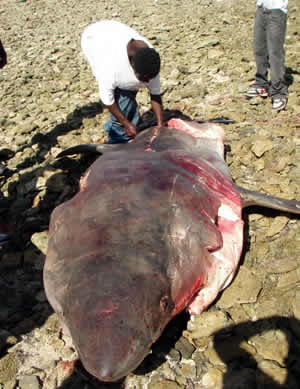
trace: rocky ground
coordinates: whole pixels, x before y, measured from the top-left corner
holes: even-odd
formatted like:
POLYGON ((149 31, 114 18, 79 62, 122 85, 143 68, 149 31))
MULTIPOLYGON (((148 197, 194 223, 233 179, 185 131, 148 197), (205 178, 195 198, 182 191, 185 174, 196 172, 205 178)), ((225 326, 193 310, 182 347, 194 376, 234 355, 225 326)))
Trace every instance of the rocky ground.
MULTIPOLYGON (((47 301, 43 290, 42 272, 47 246, 47 232, 49 217, 54 207, 76 193, 79 178, 92 161, 86 157, 55 160, 57 153, 71 145, 102 142, 105 138, 102 127, 108 116, 98 101, 97 86, 89 68, 80 51, 80 34, 86 25, 101 18, 112 18, 129 24, 150 39, 162 56, 162 84, 165 108, 176 108, 195 119, 226 117, 235 121, 226 126, 227 161, 237 184, 290 199, 300 199, 299 155, 300 103, 300 73, 299 0, 290 0, 286 48, 287 75, 290 83, 288 108, 280 113, 272 112, 270 100, 245 100, 243 93, 252 81, 255 70, 252 51, 252 28, 256 1, 216 0, 118 0, 114 1, 66 0, 0 0, 0 37, 8 53, 8 65, 0 71, 0 125, 1 191, 0 232, 14 230, 14 241, 0 249, 0 389, 125 388, 173 389, 264 388, 298 388, 300 376, 300 222, 299 217, 283 213, 254 209, 244 212, 245 228, 245 248, 237 278, 210 309, 192 322, 184 313, 171 323, 145 362, 121 384, 104 385, 89 377, 81 368, 70 340, 61 333, 60 326, 47 301)), ((148 93, 140 91, 138 98, 142 112, 149 110, 148 93)))

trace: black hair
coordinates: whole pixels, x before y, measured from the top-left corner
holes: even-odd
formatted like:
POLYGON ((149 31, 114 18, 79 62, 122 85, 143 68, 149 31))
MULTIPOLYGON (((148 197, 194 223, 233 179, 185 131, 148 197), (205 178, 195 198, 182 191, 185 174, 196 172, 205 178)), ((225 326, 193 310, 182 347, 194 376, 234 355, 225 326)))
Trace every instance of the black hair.
POLYGON ((145 47, 137 50, 135 54, 132 58, 132 63, 134 68, 136 72, 144 76, 148 76, 150 80, 155 77, 159 73, 160 69, 160 57, 158 53, 153 48, 145 47))

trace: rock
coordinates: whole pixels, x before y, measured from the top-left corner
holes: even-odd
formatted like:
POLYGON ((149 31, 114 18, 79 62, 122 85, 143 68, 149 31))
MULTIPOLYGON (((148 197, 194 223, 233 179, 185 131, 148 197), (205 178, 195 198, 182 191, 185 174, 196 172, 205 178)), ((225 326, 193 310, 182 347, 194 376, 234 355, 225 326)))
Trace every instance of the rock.
POLYGON ((290 288, 299 284, 300 280, 300 267, 298 267, 295 271, 280 275, 278 285, 279 288, 290 288))
POLYGON ((57 365, 57 384, 60 385, 68 378, 72 375, 74 371, 75 365, 74 361, 60 361, 57 365))
POLYGON ((286 364, 287 357, 289 353, 289 346, 291 339, 291 335, 286 329, 284 333, 279 329, 277 330, 268 330, 261 334, 253 336, 249 341, 250 344, 254 346, 258 353, 266 360, 275 361, 281 366, 285 366, 286 364))
POLYGON ((265 387, 268 385, 273 385, 271 386, 280 385, 284 385, 287 379, 288 374, 288 370, 280 367, 274 363, 270 361, 263 361, 258 364, 258 367, 260 370, 258 374, 258 384, 263 386, 261 387, 265 387))
POLYGON ((227 310, 227 311, 232 319, 235 323, 236 324, 242 323, 247 321, 250 319, 249 317, 243 308, 243 305, 234 305, 228 309, 227 310))
POLYGON ((45 255, 42 253, 36 251, 38 250, 36 250, 29 249, 24 252, 24 264, 33 266, 36 270, 42 271, 44 265, 45 259, 45 255))
POLYGON ((204 312, 200 315, 194 316, 193 320, 189 321, 187 330, 191 333, 193 339, 201 337, 209 337, 215 332, 227 326, 230 322, 226 315, 220 311, 216 311, 212 312, 204 312))
POLYGON ((22 253, 20 252, 8 252, 4 254, 3 255, 0 261, 0 271, 3 271, 15 268, 17 268, 21 265, 22 261, 22 253))
POLYGON ((40 384, 38 378, 35 376, 24 376, 19 379, 19 385, 20 389, 38 389, 40 388, 40 384))
POLYGON ((235 304, 251 303, 255 302, 260 291, 262 287, 261 281, 249 270, 245 266, 241 266, 236 277, 233 282, 223 293, 217 303, 217 307, 226 309, 231 307, 235 304))
POLYGON ((180 369, 177 370, 177 374, 186 378, 193 380, 196 378, 196 368, 194 364, 193 363, 187 364, 188 363, 183 363, 180 369))
POLYGON ((28 121, 22 123, 18 128, 18 133, 22 135, 28 133, 30 133, 39 128, 38 127, 32 120, 28 120, 28 121))
POLYGON ((48 168, 44 170, 43 170, 37 179, 36 186, 37 189, 41 190, 45 188, 46 188, 50 191, 55 192, 62 192, 67 184, 66 175, 61 171, 63 170, 57 169, 48 168))
POLYGON ((287 224, 289 220, 287 217, 283 216, 278 216, 271 221, 270 226, 267 232, 267 236, 270 237, 275 235, 283 230, 287 224))
POLYGON ((299 265, 297 259, 295 258, 279 258, 274 261, 270 262, 270 258, 268 258, 263 261, 262 260, 262 265, 264 265, 264 267, 263 271, 269 273, 273 273, 277 274, 290 272, 296 270, 299 265))
POLYGON ((216 39, 211 38, 207 38, 199 41, 197 49, 200 49, 208 47, 213 46, 213 47, 218 45, 219 43, 220 45, 220 41, 216 39))
POLYGON ((35 297, 37 301, 42 302, 48 301, 47 300, 47 298, 45 292, 43 290, 39 291, 36 295, 36 297, 35 297))
POLYGON ((292 164, 292 158, 289 156, 281 156, 280 154, 280 158, 274 158, 274 155, 273 152, 269 158, 266 158, 265 165, 266 168, 271 170, 273 172, 278 173, 284 170, 287 166, 292 164))
POLYGON ((156 382, 152 384, 151 381, 148 387, 150 389, 183 389, 183 386, 182 386, 177 383, 173 381, 167 380, 163 380, 156 382))
POLYGON ((224 55, 224 51, 220 49, 210 49, 208 53, 208 58, 211 59, 219 58, 224 55))
POLYGON ((17 383, 16 379, 12 379, 14 380, 7 381, 3 386, 3 389, 15 389, 17 384, 17 383))
POLYGON ((214 339, 213 347, 210 347, 203 353, 213 366, 221 365, 220 366, 228 364, 232 360, 241 358, 250 355, 255 356, 256 352, 255 348, 243 340, 243 338, 232 335, 228 338, 223 340, 214 339))
POLYGON ((18 367, 19 367, 18 361, 14 353, 12 353, 5 355, 0 361, 0 383, 4 384, 5 383, 14 380, 15 377, 18 371, 18 367))
POLYGON ((42 232, 36 233, 31 236, 31 240, 34 245, 45 255, 47 254, 48 244, 48 231, 44 231, 42 232))
POLYGON ((300 323, 300 291, 297 291, 295 295, 294 300, 292 305, 293 309, 293 313, 296 319, 298 319, 300 323))
POLYGON ((262 298, 254 305, 252 314, 251 315, 253 320, 255 320, 267 318, 271 318, 272 316, 283 315, 287 313, 287 309, 289 305, 288 301, 284 299, 278 301, 278 298, 272 297, 264 297, 266 298, 262 298))
POLYGON ((223 374, 221 371, 216 368, 210 368, 207 373, 203 376, 201 383, 201 388, 206 389, 222 389, 223 387, 223 374))
POLYGON ((57 385, 57 374, 55 368, 54 368, 51 373, 52 374, 47 375, 43 381, 43 389, 56 389, 57 385))
POLYGON ((185 359, 189 359, 191 358, 193 353, 195 350, 195 348, 186 338, 182 337, 176 342, 175 347, 175 349, 180 352, 181 356, 185 359))
POLYGON ((273 144, 271 140, 267 138, 263 137, 257 137, 254 144, 251 149, 254 154, 258 157, 261 157, 265 152, 270 150, 273 148, 273 144))
POLYGON ((256 374, 255 370, 248 368, 244 368, 246 369, 238 369, 238 371, 235 371, 230 374, 224 376, 224 388, 237 389, 245 388, 250 389, 257 389, 257 385, 256 374))
POLYGON ((16 343, 17 342, 17 338, 12 335, 9 331, 2 329, 0 329, 0 352, 4 348, 8 346, 10 346, 16 343))
POLYGON ((253 164, 253 165, 257 171, 263 170, 265 167, 265 163, 263 159, 260 159, 256 160, 253 164))

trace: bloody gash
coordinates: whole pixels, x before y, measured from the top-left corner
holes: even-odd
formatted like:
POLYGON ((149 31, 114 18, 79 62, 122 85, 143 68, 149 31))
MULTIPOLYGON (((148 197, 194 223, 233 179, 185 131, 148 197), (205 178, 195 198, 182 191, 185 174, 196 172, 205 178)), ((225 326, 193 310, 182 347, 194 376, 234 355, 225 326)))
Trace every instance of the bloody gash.
POLYGON ((223 157, 223 130, 220 126, 172 119, 168 124, 168 128, 151 128, 139 134, 133 142, 125 145, 94 145, 94 149, 104 154, 97 159, 81 180, 79 193, 75 197, 56 208, 52 214, 49 232, 49 245, 44 272, 45 290, 50 303, 68 329, 84 366, 93 375, 104 381, 115 381, 125 376, 136 368, 146 356, 170 319, 187 307, 191 314, 199 314, 213 302, 219 292, 230 283, 237 269, 243 244, 243 222, 241 218, 242 206, 257 204, 293 212, 300 213, 300 204, 296 201, 282 200, 240 188, 235 185, 223 157))

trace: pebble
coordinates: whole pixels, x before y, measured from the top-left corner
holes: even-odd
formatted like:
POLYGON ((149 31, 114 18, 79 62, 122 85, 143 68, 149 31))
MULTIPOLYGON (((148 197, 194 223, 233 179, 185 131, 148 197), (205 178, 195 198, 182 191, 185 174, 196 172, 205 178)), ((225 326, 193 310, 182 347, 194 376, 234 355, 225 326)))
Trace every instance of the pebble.
POLYGON ((20 389, 40 389, 40 384, 38 378, 35 376, 24 376, 19 379, 19 385, 20 389))

